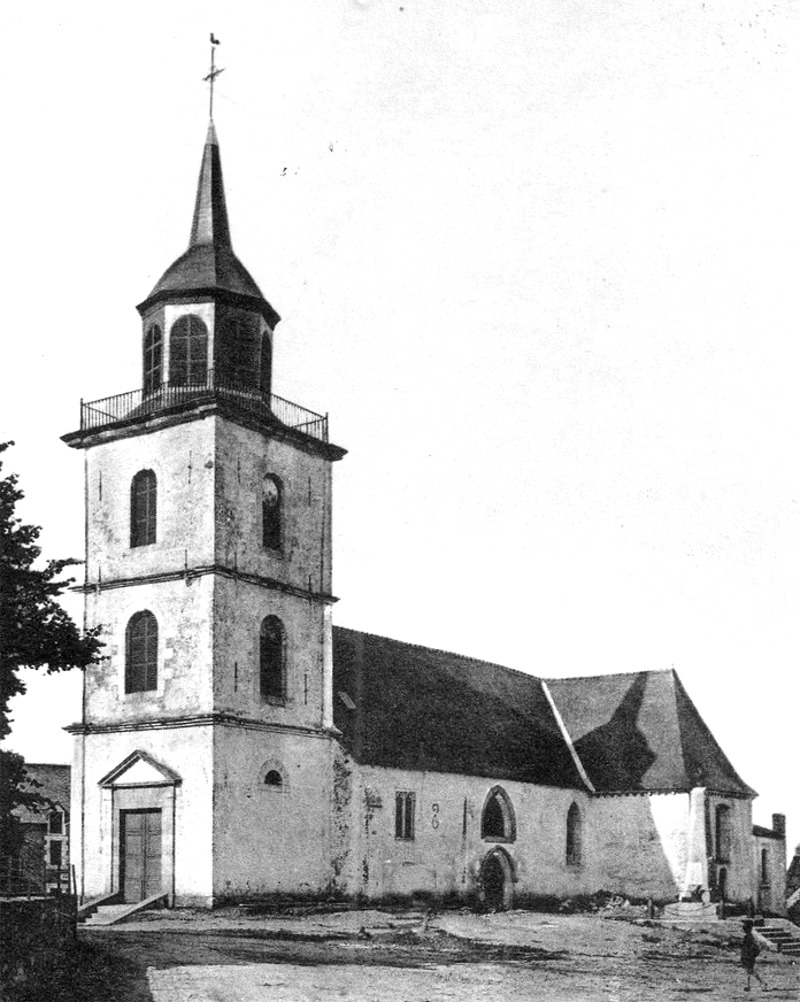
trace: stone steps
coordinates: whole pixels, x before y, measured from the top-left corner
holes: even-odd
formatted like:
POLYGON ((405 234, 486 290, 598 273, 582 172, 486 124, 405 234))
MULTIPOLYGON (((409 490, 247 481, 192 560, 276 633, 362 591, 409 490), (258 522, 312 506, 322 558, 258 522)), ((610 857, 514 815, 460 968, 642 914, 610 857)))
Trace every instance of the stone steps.
POLYGON ((757 926, 757 931, 768 940, 782 953, 791 957, 800 957, 800 928, 795 927, 788 923, 778 925, 773 920, 763 926, 757 926))
POLYGON ((163 892, 139 902, 123 904, 99 905, 92 914, 84 920, 83 925, 87 927, 108 926, 116 924, 137 913, 155 906, 165 904, 168 896, 163 892))

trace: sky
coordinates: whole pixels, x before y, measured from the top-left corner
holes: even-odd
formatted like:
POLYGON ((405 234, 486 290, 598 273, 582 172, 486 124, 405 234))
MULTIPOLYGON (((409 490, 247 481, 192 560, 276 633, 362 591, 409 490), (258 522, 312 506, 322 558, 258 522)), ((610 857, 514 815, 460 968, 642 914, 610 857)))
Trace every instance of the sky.
MULTIPOLYGON (((543 677, 674 668, 736 769, 759 793, 754 818, 765 825, 774 811, 788 814, 790 847, 800 841, 800 793, 796 772, 800 574, 800 473, 796 456, 797 283, 800 207, 796 110, 800 81, 800 0, 615 1, 303 0, 55 4, 50 0, 5 11, 3 207, 4 349, 0 366, 0 433, 17 444, 5 457, 27 493, 20 514, 41 526, 46 556, 83 556, 82 459, 58 439, 78 426, 79 403, 139 387, 141 322, 134 308, 186 246, 206 125, 210 30, 221 40, 215 111, 235 250, 283 319, 277 329, 274 392, 330 415, 332 440, 349 449, 334 478, 334 616, 341 625, 491 660, 543 677)), ((80 717, 80 678, 32 677, 27 695, 14 703, 11 746, 33 761, 69 761, 72 741, 60 728, 80 717)))

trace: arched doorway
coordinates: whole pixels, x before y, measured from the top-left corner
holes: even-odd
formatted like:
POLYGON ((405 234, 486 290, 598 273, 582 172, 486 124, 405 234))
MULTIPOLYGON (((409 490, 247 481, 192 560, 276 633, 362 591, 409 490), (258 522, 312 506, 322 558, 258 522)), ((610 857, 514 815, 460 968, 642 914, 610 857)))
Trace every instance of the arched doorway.
POLYGON ((481 866, 480 879, 480 897, 482 905, 489 911, 495 911, 506 910, 512 907, 514 875, 512 860, 502 848, 497 847, 487 854, 481 866))
POLYGON ((726 901, 728 892, 728 873, 726 867, 721 867, 718 872, 718 879, 717 877, 719 899, 724 903, 726 901))

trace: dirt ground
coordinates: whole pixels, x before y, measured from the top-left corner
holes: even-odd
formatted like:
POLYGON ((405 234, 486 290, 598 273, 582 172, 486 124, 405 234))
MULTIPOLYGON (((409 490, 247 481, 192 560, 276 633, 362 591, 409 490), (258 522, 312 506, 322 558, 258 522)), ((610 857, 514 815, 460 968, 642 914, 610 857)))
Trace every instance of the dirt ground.
MULTIPOLYGON (((699 928, 678 928, 619 917, 554 915, 519 911, 484 916, 455 911, 427 917, 421 912, 350 911, 296 915, 247 916, 232 908, 210 914, 180 911, 153 913, 132 924, 81 930, 82 971, 88 978, 77 998, 111 1002, 313 1002, 341 999, 389 1002, 514 1002, 534 999, 549 1002, 657 1002, 698 997, 723 1002, 762 994, 758 985, 747 995, 737 957, 741 928, 737 921, 711 923, 699 928)), ((769 988, 768 998, 798 1000, 799 967, 773 952, 759 958, 758 967, 769 988)))

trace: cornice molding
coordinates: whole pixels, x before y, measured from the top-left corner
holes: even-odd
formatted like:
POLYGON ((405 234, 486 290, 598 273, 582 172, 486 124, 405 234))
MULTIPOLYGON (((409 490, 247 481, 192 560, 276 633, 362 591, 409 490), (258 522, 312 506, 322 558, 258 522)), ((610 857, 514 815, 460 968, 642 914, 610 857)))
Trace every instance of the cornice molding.
POLYGON ((300 598, 332 604, 338 601, 337 597, 328 593, 314 591, 290 585, 273 578, 240 570, 215 563, 191 568, 103 580, 73 586, 70 590, 79 593, 95 593, 111 589, 183 580, 190 581, 204 576, 215 575, 256 585, 270 590, 274 590, 300 598))

